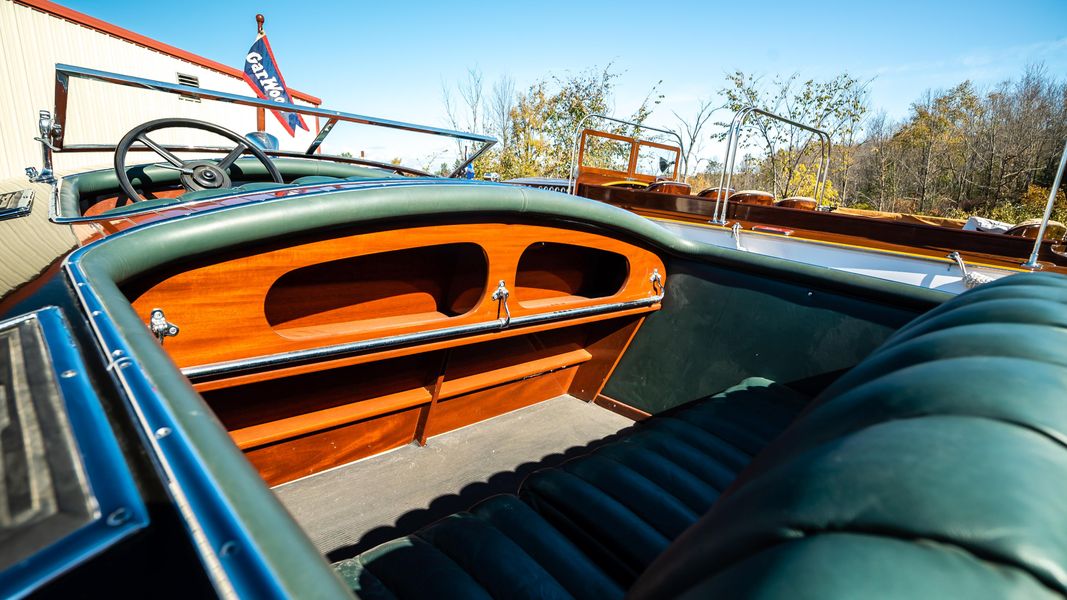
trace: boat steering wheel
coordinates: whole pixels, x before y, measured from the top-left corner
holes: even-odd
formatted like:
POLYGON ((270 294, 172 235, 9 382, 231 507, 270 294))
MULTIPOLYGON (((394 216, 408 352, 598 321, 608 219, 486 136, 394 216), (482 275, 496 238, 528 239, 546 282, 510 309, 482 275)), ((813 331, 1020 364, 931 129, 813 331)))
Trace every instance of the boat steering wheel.
POLYGON ((175 170, 180 173, 179 181, 187 191, 209 190, 233 187, 228 171, 238 157, 247 152, 261 162, 275 183, 284 183, 281 173, 273 162, 264 152, 242 136, 225 128, 203 121, 181 118, 165 118, 144 123, 129 131, 121 140, 115 149, 114 166, 120 189, 134 202, 145 200, 131 184, 126 168, 126 156, 134 142, 139 141, 167 161, 156 166, 175 170), (154 131, 168 128, 189 128, 212 132, 233 141, 236 145, 220 160, 202 159, 182 160, 164 147, 151 140, 146 134, 154 131))

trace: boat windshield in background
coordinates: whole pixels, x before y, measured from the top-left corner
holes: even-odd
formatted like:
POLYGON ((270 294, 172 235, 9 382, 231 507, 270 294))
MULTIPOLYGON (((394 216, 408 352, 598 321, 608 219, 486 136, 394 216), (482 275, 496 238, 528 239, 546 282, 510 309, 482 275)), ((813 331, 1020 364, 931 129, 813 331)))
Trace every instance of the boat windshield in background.
POLYGON ((682 165, 681 152, 682 140, 677 132, 648 126, 640 123, 599 114, 590 114, 578 122, 572 150, 569 193, 575 193, 579 180, 602 185, 643 188, 661 179, 677 180, 679 169, 682 165), (585 128, 585 124, 592 119, 604 120, 633 129, 633 138, 618 132, 614 133, 585 128), (642 139, 639 134, 644 129, 675 138, 679 146, 673 146, 649 139, 642 139))

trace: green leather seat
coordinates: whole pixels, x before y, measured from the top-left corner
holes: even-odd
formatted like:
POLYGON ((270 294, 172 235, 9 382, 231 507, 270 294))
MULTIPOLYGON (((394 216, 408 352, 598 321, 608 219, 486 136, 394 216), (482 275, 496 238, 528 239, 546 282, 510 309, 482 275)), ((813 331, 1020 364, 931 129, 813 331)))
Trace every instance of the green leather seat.
POLYGON ((713 397, 647 421, 624 438, 556 468, 535 473, 522 486, 519 497, 501 496, 337 566, 361 597, 678 597, 846 598, 867 597, 1051 597, 1067 595, 1067 325, 1067 277, 1039 274, 1012 276, 961 295, 903 327, 890 340, 811 401, 782 386, 755 377, 713 397))

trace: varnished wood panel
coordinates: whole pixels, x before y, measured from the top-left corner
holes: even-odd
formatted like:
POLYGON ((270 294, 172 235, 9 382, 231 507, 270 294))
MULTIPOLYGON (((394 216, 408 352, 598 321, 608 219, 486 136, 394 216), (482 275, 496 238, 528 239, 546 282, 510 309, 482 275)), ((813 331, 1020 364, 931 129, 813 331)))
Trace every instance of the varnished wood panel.
POLYGON ((645 191, 650 192, 684 195, 690 195, 692 191, 691 186, 687 183, 675 181, 658 181, 649 185, 645 191))
POLYGON ((616 294, 626 282, 629 275, 629 265, 625 255, 593 248, 568 244, 538 242, 527 247, 520 257, 515 282, 514 299, 526 308, 544 307, 606 297, 616 294))
POLYGON ((299 478, 410 443, 413 439, 419 410, 415 408, 366 421, 358 422, 279 443, 262 447, 246 452, 246 456, 259 471, 264 480, 270 485, 275 485, 299 478))
MULTIPOLYGON (((498 303, 489 298, 499 279, 514 287, 519 257, 528 246, 540 242, 555 242, 586 246, 626 256, 629 263, 629 276, 617 293, 601 298, 564 297, 568 308, 645 298, 653 293, 647 277, 655 267, 664 272, 662 262, 654 253, 614 238, 585 232, 521 224, 488 223, 433 226, 393 231, 379 231, 287 245, 236 256, 202 259, 197 263, 179 267, 161 281, 142 281, 129 285, 134 308, 147 320, 152 308, 163 308, 169 321, 181 327, 180 335, 167 339, 164 347, 179 365, 185 367, 305 349, 443 327, 490 321, 497 318, 498 303), (370 324, 365 320, 310 325, 296 333, 272 326, 264 308, 270 287, 295 269, 369 254, 474 241, 483 249, 489 266, 483 293, 468 312, 452 317, 439 318, 436 314, 393 315, 370 324)), ((525 307, 515 300, 510 305, 513 317, 551 310, 546 306, 525 307)), ((330 293, 329 286, 320 289, 311 284, 301 292, 308 296, 330 293)))
POLYGON ((277 471, 294 473, 301 457, 314 459, 311 470, 300 470, 301 476, 334 465, 304 449, 301 440, 359 424, 360 436, 367 437, 378 422, 385 428, 392 427, 394 413, 414 410, 416 415, 410 436, 421 444, 427 437, 558 396, 573 388, 576 374, 598 392, 643 317, 636 316, 494 340, 468 346, 294 376, 273 381, 263 381, 204 392, 204 396, 235 441, 270 478, 277 471), (291 448, 291 455, 278 450, 264 451, 276 447, 291 448), (286 463, 280 466, 272 464, 276 460, 286 463))
POLYGON ((603 323, 591 326, 584 349, 590 354, 590 360, 580 366, 568 392, 580 400, 590 401, 595 399, 600 393, 632 341, 644 319, 642 315, 617 322, 603 323))
MULTIPOLYGON (((873 218, 833 212, 798 210, 780 207, 738 204, 731 201, 728 206, 727 220, 740 222, 746 230, 761 224, 792 229, 794 237, 920 255, 943 259, 950 252, 959 251, 966 261, 1016 269, 1029 255, 1033 247, 1033 240, 991 233, 964 230, 927 224, 873 218)), ((715 202, 695 201, 690 197, 655 194, 596 185, 579 186, 579 195, 625 208, 643 216, 663 218, 706 224, 713 216, 715 202)), ((1067 272, 1067 256, 1053 252, 1053 242, 1042 243, 1039 259, 1045 269, 1055 272, 1067 272)))
POLYGON ((573 367, 523 380, 490 388, 439 402, 427 428, 427 433, 430 437, 527 406, 565 394, 575 371, 573 367))
POLYGON ((563 322, 549 323, 517 329, 506 329, 495 332, 423 344, 415 347, 402 347, 373 353, 320 361, 216 379, 194 382, 194 388, 201 393, 250 383, 277 380, 305 373, 312 373, 346 366, 371 363, 392 358, 421 354, 437 350, 466 347, 494 340, 506 339, 541 332, 573 328, 592 323, 616 321, 627 317, 646 314, 659 309, 659 303, 647 307, 643 307, 573 319, 563 322))
POLYGON ((274 423, 280 423, 293 418, 336 409, 411 390, 423 390, 427 402, 430 396, 424 391, 433 381, 433 367, 439 360, 436 356, 425 354, 371 364, 367 364, 302 375, 266 382, 262 382, 201 393, 226 429, 233 431, 274 423))
POLYGON ((601 394, 596 396, 594 403, 608 410, 635 421, 641 421, 651 417, 651 414, 601 394))

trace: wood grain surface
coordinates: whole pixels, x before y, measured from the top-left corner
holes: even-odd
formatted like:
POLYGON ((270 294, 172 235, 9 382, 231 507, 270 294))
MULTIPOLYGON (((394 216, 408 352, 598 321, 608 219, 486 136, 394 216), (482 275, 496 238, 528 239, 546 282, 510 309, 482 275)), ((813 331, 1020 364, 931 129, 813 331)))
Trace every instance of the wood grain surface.
POLYGON ((499 303, 490 297, 501 279, 512 292, 509 304, 513 318, 553 310, 640 299, 654 294, 648 279, 653 268, 665 273, 662 261, 652 252, 604 235, 529 225, 490 223, 449 225, 367 233, 248 251, 243 254, 202 258, 157 275, 158 280, 144 279, 129 284, 124 290, 147 323, 152 308, 163 308, 168 320, 182 328, 179 335, 165 340, 164 347, 180 367, 203 365, 447 327, 491 321, 499 317, 499 303), (531 246, 523 270, 519 269, 521 256, 531 246))

